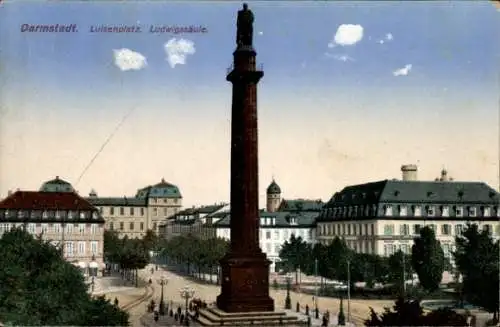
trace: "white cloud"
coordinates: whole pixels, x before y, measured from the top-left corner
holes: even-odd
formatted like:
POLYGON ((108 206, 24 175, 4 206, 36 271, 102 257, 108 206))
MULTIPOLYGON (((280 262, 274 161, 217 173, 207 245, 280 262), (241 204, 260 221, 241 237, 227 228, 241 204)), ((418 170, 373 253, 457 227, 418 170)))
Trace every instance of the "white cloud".
POLYGON ((407 64, 402 68, 395 70, 393 73, 394 76, 407 76, 410 72, 412 69, 412 64, 407 64))
POLYGON ((177 64, 182 64, 182 65, 186 63, 186 59, 188 55, 193 55, 196 51, 193 41, 185 39, 181 39, 171 38, 166 44, 165 42, 164 48, 167 56, 166 60, 168 61, 170 66, 174 69, 177 64))
POLYGON ((356 61, 351 57, 349 56, 344 54, 344 55, 333 54, 326 52, 325 55, 326 57, 335 59, 336 60, 345 62, 352 61, 356 61))
POLYGON ((126 48, 120 49, 114 49, 113 51, 114 59, 114 63, 119 69, 123 71, 134 70, 139 70, 143 68, 147 65, 146 57, 139 53, 126 48))
POLYGON ((261 31, 258 32, 259 35, 263 35, 263 32, 261 31))
POLYGON ((393 35, 391 33, 387 33, 385 37, 386 40, 389 41, 393 40, 393 35))
POLYGON ((364 31, 362 25, 346 24, 341 24, 338 28, 334 37, 333 41, 328 44, 328 47, 331 48, 337 45, 345 46, 349 45, 353 45, 357 43, 362 40, 364 31))

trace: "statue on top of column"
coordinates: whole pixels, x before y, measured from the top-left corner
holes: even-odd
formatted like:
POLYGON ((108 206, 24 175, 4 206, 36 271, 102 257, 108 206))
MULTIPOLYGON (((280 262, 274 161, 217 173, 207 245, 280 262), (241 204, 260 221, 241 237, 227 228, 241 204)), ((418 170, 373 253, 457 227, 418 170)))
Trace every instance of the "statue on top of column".
POLYGON ((248 9, 248 6, 245 2, 243 5, 243 9, 238 11, 237 22, 237 35, 236 42, 238 46, 243 45, 252 45, 253 33, 253 28, 254 16, 252 11, 248 9))

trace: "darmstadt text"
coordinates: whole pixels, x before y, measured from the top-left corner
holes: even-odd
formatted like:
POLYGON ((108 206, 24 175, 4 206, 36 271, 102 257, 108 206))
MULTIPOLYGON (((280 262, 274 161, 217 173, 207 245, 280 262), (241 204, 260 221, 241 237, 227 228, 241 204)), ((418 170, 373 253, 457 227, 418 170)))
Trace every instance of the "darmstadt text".
POLYGON ((35 32, 50 33, 56 33, 65 32, 67 33, 78 32, 78 29, 76 24, 22 24, 20 27, 21 32, 26 32, 33 33, 31 32, 37 33, 35 32))

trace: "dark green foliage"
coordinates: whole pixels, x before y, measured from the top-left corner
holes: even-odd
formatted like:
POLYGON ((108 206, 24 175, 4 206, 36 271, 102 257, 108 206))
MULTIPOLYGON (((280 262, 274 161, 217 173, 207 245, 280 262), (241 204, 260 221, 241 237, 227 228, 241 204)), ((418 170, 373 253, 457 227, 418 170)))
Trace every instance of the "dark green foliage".
POLYGON ((445 264, 444 252, 443 251, 439 241, 436 240, 434 231, 427 226, 420 230, 420 236, 414 239, 414 244, 412 248, 412 266, 418 276, 421 286, 425 289, 430 292, 437 290, 441 282, 445 264))
POLYGON ((150 261, 149 253, 151 242, 149 234, 146 234, 145 239, 140 240, 138 239, 129 239, 125 237, 122 239, 119 238, 117 233, 113 231, 104 231, 104 255, 106 261, 119 264, 122 269, 135 270, 144 268, 150 261))
POLYGON ((424 315, 423 311, 418 300, 404 300, 403 298, 399 298, 395 303, 393 310, 387 308, 380 316, 370 307, 370 317, 365 322, 365 326, 377 326, 379 327, 386 326, 465 326, 465 317, 448 309, 442 309, 436 310, 424 315))
POLYGON ((396 292, 404 296, 404 278, 408 279, 412 279, 413 270, 412 267, 411 256, 405 254, 401 251, 398 251, 392 255, 388 259, 388 269, 389 267, 388 282, 396 284, 396 292))
POLYGON ((123 326, 128 325, 128 314, 122 311, 108 302, 101 299, 93 300, 87 292, 87 286, 79 269, 63 259, 59 250, 48 243, 35 238, 21 229, 15 229, 4 234, 0 240, 0 295, 0 316, 3 323, 15 325, 80 325, 87 326, 102 325, 113 326, 118 325, 123 326))
POLYGON ((461 236, 456 236, 456 251, 454 255, 458 270, 463 275, 463 284, 461 290, 463 297, 470 303, 482 307, 492 313, 496 313, 499 306, 499 295, 498 291, 499 287, 499 243, 494 241, 487 231, 479 231, 477 225, 468 225, 461 236))

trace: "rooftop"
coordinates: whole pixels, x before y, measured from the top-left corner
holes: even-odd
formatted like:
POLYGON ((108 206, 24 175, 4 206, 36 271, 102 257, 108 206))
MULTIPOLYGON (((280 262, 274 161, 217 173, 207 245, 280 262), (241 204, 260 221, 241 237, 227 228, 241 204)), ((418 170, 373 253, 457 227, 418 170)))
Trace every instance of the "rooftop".
POLYGON ((0 209, 27 210, 66 210, 89 211, 93 211, 97 210, 93 205, 86 200, 75 193, 69 192, 22 191, 17 191, 0 202, 0 209))

